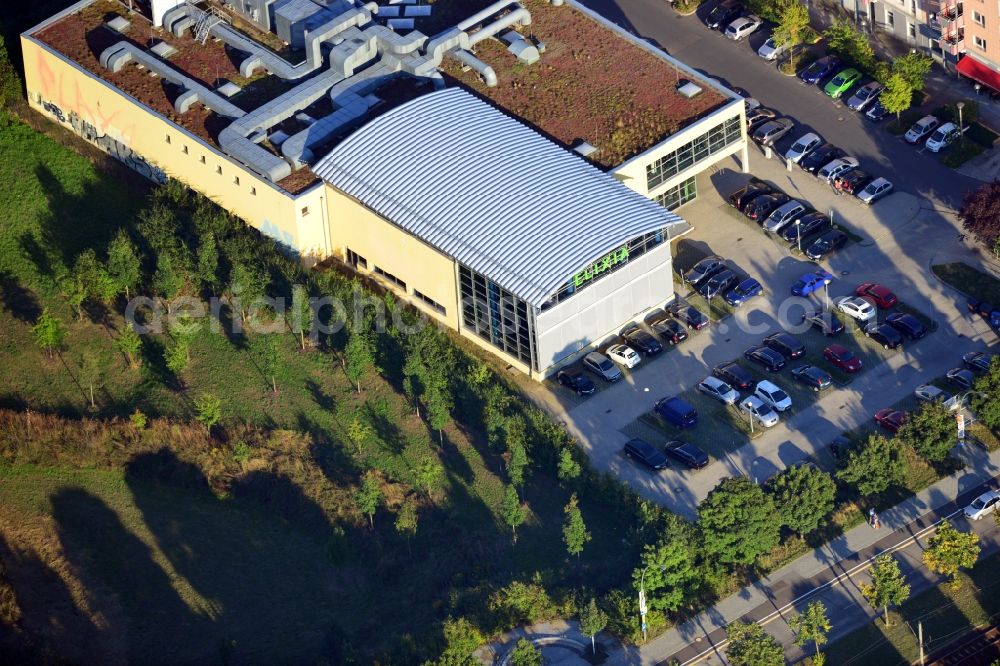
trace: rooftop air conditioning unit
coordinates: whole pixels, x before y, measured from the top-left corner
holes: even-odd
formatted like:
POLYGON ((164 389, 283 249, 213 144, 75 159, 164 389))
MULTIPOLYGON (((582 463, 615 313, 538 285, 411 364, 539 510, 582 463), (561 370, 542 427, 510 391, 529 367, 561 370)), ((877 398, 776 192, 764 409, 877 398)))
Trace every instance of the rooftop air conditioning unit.
POLYGON ((702 88, 690 81, 681 81, 677 87, 677 92, 687 98, 693 98, 702 92, 702 88))

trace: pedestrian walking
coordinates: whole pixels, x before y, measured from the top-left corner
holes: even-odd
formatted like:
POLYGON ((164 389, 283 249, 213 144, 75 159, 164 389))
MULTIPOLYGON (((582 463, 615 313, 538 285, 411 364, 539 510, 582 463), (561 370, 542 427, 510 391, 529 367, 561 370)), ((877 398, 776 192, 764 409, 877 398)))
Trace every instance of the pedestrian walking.
POLYGON ((875 509, 872 507, 869 511, 868 520, 869 524, 873 526, 875 521, 876 515, 875 509))
POLYGON ((880 519, 877 513, 873 515, 873 526, 875 529, 879 529, 881 525, 880 523, 880 519))

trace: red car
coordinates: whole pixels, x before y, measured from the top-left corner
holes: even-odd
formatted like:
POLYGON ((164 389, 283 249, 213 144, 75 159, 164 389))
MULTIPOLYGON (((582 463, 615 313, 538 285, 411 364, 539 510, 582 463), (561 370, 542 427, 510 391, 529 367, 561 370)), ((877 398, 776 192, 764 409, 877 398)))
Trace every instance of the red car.
POLYGON ((884 408, 877 411, 874 416, 876 423, 883 428, 895 434, 907 420, 907 413, 890 408, 884 408))
POLYGON ((895 294, 886 287, 877 283, 870 282, 866 282, 857 287, 855 294, 871 301, 878 307, 884 309, 888 309, 893 307, 898 303, 898 299, 895 294))
POLYGON ((824 349, 823 354, 825 359, 838 368, 848 373, 855 373, 861 370, 862 366, 862 361, 850 349, 838 344, 832 344, 824 349))

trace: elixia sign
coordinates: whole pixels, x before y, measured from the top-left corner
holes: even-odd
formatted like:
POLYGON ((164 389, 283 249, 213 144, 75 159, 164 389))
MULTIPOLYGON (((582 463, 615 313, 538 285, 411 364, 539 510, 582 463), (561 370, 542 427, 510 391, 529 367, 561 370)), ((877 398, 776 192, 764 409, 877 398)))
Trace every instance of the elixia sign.
POLYGON ((627 246, 622 246, 594 262, 591 266, 575 274, 572 279, 574 288, 579 288, 589 281, 608 271, 615 266, 626 263, 629 259, 629 252, 627 246))

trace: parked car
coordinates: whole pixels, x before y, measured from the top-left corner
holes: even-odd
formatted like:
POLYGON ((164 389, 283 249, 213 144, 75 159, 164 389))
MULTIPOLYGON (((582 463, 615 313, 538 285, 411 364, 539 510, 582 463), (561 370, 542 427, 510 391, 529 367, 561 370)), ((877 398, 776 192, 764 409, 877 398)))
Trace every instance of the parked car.
POLYGON ((719 29, 723 26, 727 25, 738 17, 744 10, 742 6, 737 2, 726 0, 716 5, 707 16, 705 20, 706 26, 712 29, 719 29))
POLYGON ((557 381, 562 385, 572 390, 578 395, 590 395, 595 393, 596 387, 592 381, 579 370, 573 369, 561 370, 557 373, 557 381))
POLYGON ((843 322, 831 311, 816 310, 804 312, 802 323, 810 323, 812 327, 829 337, 833 337, 841 334, 845 329, 843 322))
POLYGON ((860 323, 865 323, 876 317, 877 311, 874 305, 869 301, 863 298, 855 296, 856 297, 844 297, 836 301, 836 306, 838 310, 854 319, 860 323))
POLYGON ((825 348, 823 352, 824 358, 833 365, 843 371, 851 374, 859 372, 863 366, 862 360, 855 355, 853 351, 839 344, 832 344, 825 348))
POLYGON ((654 336, 634 325, 622 333, 622 338, 633 348, 641 354, 645 356, 652 356, 658 354, 664 350, 660 343, 654 336))
POLYGON ((874 416, 876 423, 881 427, 895 434, 902 426, 906 421, 908 415, 904 412, 890 408, 884 408, 877 411, 874 416))
POLYGON ((713 375, 738 390, 745 390, 750 388, 753 383, 754 379, 752 374, 742 366, 734 362, 726 362, 716 365, 713 369, 713 375))
POLYGON ((746 359, 760 365, 769 371, 776 372, 785 366, 785 359, 782 354, 762 345, 748 348, 744 353, 746 359))
POLYGON ((794 245, 799 242, 799 238, 806 239, 826 229, 831 226, 830 218, 824 213, 816 211, 807 213, 785 228, 781 235, 783 239, 794 245))
POLYGON ((837 56, 827 55, 815 61, 801 71, 798 76, 802 81, 808 84, 817 84, 832 74, 840 68, 842 62, 837 56))
POLYGON ((796 338, 792 335, 782 331, 770 335, 764 338, 762 342, 766 347, 778 352, 787 359, 792 360, 799 358, 805 354, 805 346, 796 338))
POLYGON ((792 199, 782 192, 773 194, 756 197, 745 206, 743 212, 746 217, 759 223, 766 219, 774 210, 787 203, 792 199))
POLYGON ((640 355, 634 350, 628 346, 623 344, 614 344, 607 348, 606 355, 615 362, 627 368, 631 369, 639 365, 641 361, 640 355))
POLYGON ((881 99, 877 99, 865 113, 866 118, 874 122, 880 122, 890 114, 883 104, 881 99))
POLYGON ((845 156, 834 160, 820 168, 816 175, 823 182, 830 183, 835 178, 848 171, 858 167, 859 163, 857 159, 849 156, 845 156))
POLYGON ((663 317, 652 322, 650 326, 655 333, 672 345, 676 345, 688 338, 688 334, 683 325, 676 320, 670 317, 663 317))
POLYGON ((694 307, 684 304, 676 303, 673 307, 672 314, 691 329, 700 330, 708 326, 710 322, 709 318, 694 307))
POLYGON ((824 88, 824 92, 832 98, 836 99, 840 97, 860 80, 862 74, 854 68, 848 68, 839 72, 824 88))
POLYGON ((738 210, 743 211, 746 205, 758 197, 765 195, 770 195, 776 193, 775 189, 767 183, 757 178, 752 178, 746 185, 731 193, 728 198, 729 204, 738 210))
POLYGON ((915 389, 914 394, 917 400, 921 402, 933 402, 948 406, 950 408, 959 406, 953 395, 932 384, 924 384, 915 389))
POLYGON ((1000 507, 1000 491, 994 490, 985 493, 976 498, 969 506, 964 509, 964 514, 968 519, 977 521, 988 515, 997 511, 997 507, 1000 507))
POLYGON ((725 268, 725 261, 721 256, 713 255, 704 258, 697 262, 692 268, 685 272, 684 276, 684 281, 695 287, 703 280, 725 268))
POLYGON ((820 289, 834 279, 831 273, 821 269, 803 275, 797 282, 792 285, 791 290, 792 295, 804 297, 820 289))
POLYGON ((807 208, 806 204, 798 200, 793 199, 772 211, 762 225, 765 231, 772 233, 778 233, 787 225, 791 223, 806 212, 807 208))
POLYGON ((809 173, 814 174, 823 166, 838 158, 845 156, 846 154, 843 150, 829 143, 825 143, 817 147, 799 162, 800 168, 809 173))
POLYGON ((963 355, 963 365, 974 372, 983 373, 987 372, 990 368, 992 361, 992 355, 981 351, 967 353, 963 355))
POLYGON ((871 174, 861 169, 856 167, 838 175, 833 179, 832 184, 835 190, 842 193, 853 195, 865 188, 874 178, 871 174))
POLYGON ((729 23, 724 32, 725 36, 730 39, 736 41, 740 41, 757 30, 763 23, 761 19, 757 16, 752 14, 748 14, 729 23))
POLYGON ((697 385, 697 390, 725 404, 735 404, 740 397, 739 393, 724 381, 714 376, 708 376, 697 385))
POLYGON ((855 295, 865 298, 881 309, 889 309, 897 305, 898 299, 896 295, 885 286, 878 283, 870 282, 865 282, 858 286, 855 291, 855 295))
POLYGON ((755 278, 746 278, 740 282, 726 293, 724 297, 725 302, 733 307, 737 307, 754 297, 761 295, 764 291, 762 285, 755 278))
POLYGON ((809 155, 812 151, 823 143, 822 139, 817 133, 809 132, 801 137, 786 151, 785 156, 786 159, 796 164, 800 163, 802 159, 809 155))
POLYGON ((757 52, 758 56, 768 61, 774 61, 784 53, 787 49, 787 45, 780 45, 776 43, 773 36, 767 39, 757 52))
POLYGON ((953 123, 949 122, 938 127, 927 140, 925 145, 928 150, 935 153, 939 152, 953 143, 958 140, 961 135, 959 128, 953 123))
POLYGON ((792 130, 794 126, 794 122, 788 118, 780 118, 770 121, 762 125, 753 132, 752 139, 762 146, 769 146, 784 136, 792 130))
POLYGON ((910 340, 917 340, 923 338, 926 334, 926 328, 920 320, 912 314, 900 312, 895 312, 888 315, 885 321, 910 340))
POLYGON ((939 119, 932 115, 927 115, 916 121, 908 130, 904 136, 905 141, 912 144, 918 143, 923 140, 933 132, 940 124, 939 119))
POLYGON ((598 352, 591 352, 584 356, 582 363, 585 368, 608 382, 612 382, 620 380, 623 376, 621 371, 609 358, 598 352))
POLYGON ((1000 335, 1000 309, 995 308, 991 303, 970 298, 967 302, 967 307, 970 313, 977 314, 987 322, 990 327, 1000 335))
POLYGON ((725 268, 702 282, 699 286, 697 291, 705 298, 709 300, 726 292, 734 286, 739 280, 739 276, 732 270, 725 268))
POLYGON ((813 241, 804 251, 805 255, 811 259, 818 261, 836 250, 841 248, 846 244, 848 237, 844 232, 837 230, 831 230, 824 233, 813 241))
POLYGON ((752 132, 755 128, 766 122, 774 119, 777 117, 777 113, 769 108, 759 107, 747 113, 746 116, 747 129, 748 133, 752 132))
POLYGON ((878 177, 866 185, 861 191, 856 193, 856 197, 863 203, 870 205, 890 194, 893 190, 894 186, 890 181, 882 177, 878 177))
POLYGON ((946 372, 946 377, 951 384, 962 390, 970 390, 973 386, 975 382, 975 375, 971 370, 964 368, 955 368, 946 372))
POLYGON ((666 455, 673 458, 694 469, 701 469, 707 466, 709 462, 709 456, 700 448, 693 444, 677 440, 670 440, 664 446, 664 451, 666 455))
POLYGON ((792 405, 792 401, 788 394, 775 384, 767 380, 762 380, 757 385, 753 395, 779 412, 787 411, 792 405))
POLYGON ((755 421, 765 428, 769 428, 775 426, 779 421, 779 415, 771 406, 763 402, 760 398, 753 396, 749 396, 742 401, 739 406, 740 410, 745 414, 753 421, 755 421))
POLYGON ((624 446, 623 452, 626 456, 635 460, 656 472, 667 468, 668 464, 665 454, 649 443, 641 439, 631 439, 624 446))
POLYGON ((848 100, 847 107, 855 111, 863 111, 875 101, 884 90, 884 86, 877 81, 871 81, 859 87, 848 100))
POLYGON ((831 375, 817 366, 809 365, 803 365, 792 370, 792 377, 797 381, 809 387, 814 391, 818 392, 832 386, 832 379, 831 375))
POLYGON ((885 350, 895 349, 901 345, 903 341, 902 335, 892 326, 887 323, 883 323, 871 322, 865 329, 865 336, 882 345, 885 350))
POLYGON ((659 416, 675 427, 681 429, 693 428, 697 425, 698 419, 696 409, 686 401, 678 397, 667 397, 661 399, 654 404, 654 412, 659 416))

